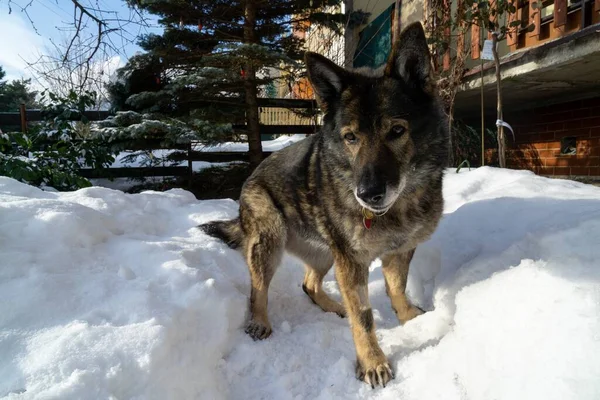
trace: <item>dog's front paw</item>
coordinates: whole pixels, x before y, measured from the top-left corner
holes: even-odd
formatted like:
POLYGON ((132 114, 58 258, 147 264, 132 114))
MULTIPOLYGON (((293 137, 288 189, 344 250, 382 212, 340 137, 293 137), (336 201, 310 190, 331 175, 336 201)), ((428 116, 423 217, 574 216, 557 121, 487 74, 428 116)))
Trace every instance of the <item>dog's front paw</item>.
POLYGON ((253 340, 262 340, 267 338, 271 335, 272 331, 270 324, 265 324, 255 320, 251 320, 247 325, 245 331, 253 340))
POLYGON ((404 324, 410 320, 416 318, 416 317, 425 313, 425 311, 420 308, 413 305, 411 305, 407 308, 402 310, 401 312, 397 311, 396 312, 398 318, 401 323, 404 324))
POLYGON ((357 379, 364 381, 373 388, 380 385, 385 387, 388 382, 394 378, 394 373, 384 355, 365 360, 357 360, 356 367, 356 375, 357 379))

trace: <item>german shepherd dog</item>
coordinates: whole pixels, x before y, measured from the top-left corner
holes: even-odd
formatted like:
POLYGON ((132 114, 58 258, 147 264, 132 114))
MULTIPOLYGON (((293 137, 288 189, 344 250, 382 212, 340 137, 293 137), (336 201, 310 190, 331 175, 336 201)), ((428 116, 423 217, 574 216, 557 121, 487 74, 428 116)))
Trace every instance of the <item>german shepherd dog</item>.
POLYGON ((307 52, 305 58, 308 74, 324 114, 324 123, 320 132, 273 154, 262 162, 244 184, 239 201, 239 217, 232 220, 210 222, 199 226, 205 233, 222 240, 232 248, 239 249, 245 257, 251 277, 250 318, 244 331, 254 339, 266 339, 272 331, 267 312, 269 285, 285 249, 305 262, 304 291, 319 308, 349 318, 357 355, 356 376, 372 386, 387 384, 394 374, 376 339, 375 326, 367 289, 369 266, 374 259, 381 257, 387 292, 399 321, 403 323, 421 314, 422 310, 410 304, 405 294, 409 265, 418 244, 429 238, 436 228, 443 211, 442 181, 448 155, 447 120, 441 106, 431 74, 431 58, 421 23, 414 23, 405 28, 392 48, 390 59, 381 71, 348 71, 318 54, 307 52), (322 280, 333 264, 343 301, 343 306, 329 297, 322 289, 322 280))

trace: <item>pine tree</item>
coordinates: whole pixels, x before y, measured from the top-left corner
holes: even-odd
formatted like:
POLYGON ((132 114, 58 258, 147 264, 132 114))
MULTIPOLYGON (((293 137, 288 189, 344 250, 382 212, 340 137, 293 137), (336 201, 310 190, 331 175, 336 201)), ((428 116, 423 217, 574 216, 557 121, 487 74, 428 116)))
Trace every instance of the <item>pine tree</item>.
POLYGON ((160 90, 165 86, 160 77, 161 73, 160 68, 160 64, 157 60, 146 57, 136 56, 128 62, 127 68, 119 70, 117 74, 119 79, 106 85, 112 111, 131 111, 142 110, 149 107, 142 105, 137 107, 127 102, 128 98, 132 95, 144 92, 155 92, 160 90), (143 63, 138 62, 143 60, 143 63))
POLYGON ((4 79, 6 75, 4 69, 0 65, 0 112, 18 112, 20 104, 25 104, 27 108, 35 108, 39 105, 36 101, 37 92, 30 89, 31 81, 30 79, 13 80, 9 82, 4 79))
POLYGON ((125 69, 130 71, 151 66, 157 67, 161 87, 151 91, 145 91, 130 95, 126 103, 135 110, 143 112, 160 112, 185 121, 202 120, 215 124, 226 123, 246 123, 251 167, 256 167, 262 159, 259 119, 258 96, 270 87, 270 83, 284 75, 293 78, 303 54, 303 40, 296 35, 292 35, 292 26, 303 28, 303 22, 320 23, 338 31, 343 27, 344 15, 323 12, 327 7, 339 5, 339 0, 137 0, 133 3, 142 10, 158 16, 159 22, 164 29, 162 35, 152 34, 142 37, 139 44, 147 52, 132 58, 125 69))

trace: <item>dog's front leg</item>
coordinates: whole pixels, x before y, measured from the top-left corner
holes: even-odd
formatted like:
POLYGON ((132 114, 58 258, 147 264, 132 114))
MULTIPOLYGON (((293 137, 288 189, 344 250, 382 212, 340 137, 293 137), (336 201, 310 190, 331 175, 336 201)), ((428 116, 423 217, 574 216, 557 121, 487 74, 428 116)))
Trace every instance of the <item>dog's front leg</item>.
POLYGON ((405 292, 410 263, 414 254, 415 249, 402 253, 393 253, 385 255, 382 259, 383 271, 386 287, 386 291, 391 300, 392 307, 396 314, 399 321, 403 324, 412 319, 424 313, 424 311, 410 303, 407 298, 405 292))
POLYGON ((336 278, 340 287, 345 307, 348 315, 357 354, 356 374, 358 379, 363 380, 374 388, 377 385, 386 385, 389 380, 393 379, 393 372, 384 353, 379 346, 376 337, 374 320, 368 296, 368 266, 354 261, 343 255, 335 255, 336 278))

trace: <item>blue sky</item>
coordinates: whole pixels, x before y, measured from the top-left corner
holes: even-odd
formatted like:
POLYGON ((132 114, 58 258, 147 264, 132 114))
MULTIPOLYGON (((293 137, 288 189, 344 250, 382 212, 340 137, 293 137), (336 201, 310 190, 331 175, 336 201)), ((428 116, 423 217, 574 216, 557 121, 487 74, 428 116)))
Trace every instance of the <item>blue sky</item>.
MULTIPOLYGON (((9 16, 9 10, 6 1, 0 1, 0 63, 7 73, 9 79, 32 76, 27 68, 27 61, 32 61, 47 48, 51 47, 50 39, 59 42, 71 37, 70 32, 64 29, 73 21, 74 10, 73 3, 69 0, 33 0, 31 6, 27 9, 34 26, 19 8, 25 5, 31 0, 13 0, 12 12, 9 16)), ((114 11, 118 13, 119 18, 128 18, 129 10, 123 0, 80 0, 82 4, 97 8, 114 11)), ((113 34, 112 39, 119 47, 123 47, 119 54, 114 54, 111 63, 121 65, 125 63, 126 59, 140 49, 135 43, 123 42, 120 36, 113 34)), ((129 38, 133 39, 140 30, 137 26, 129 26, 130 30, 134 35, 129 38)), ((90 26, 94 32, 97 27, 90 26)), ((144 28, 142 32, 148 31, 144 28)))

